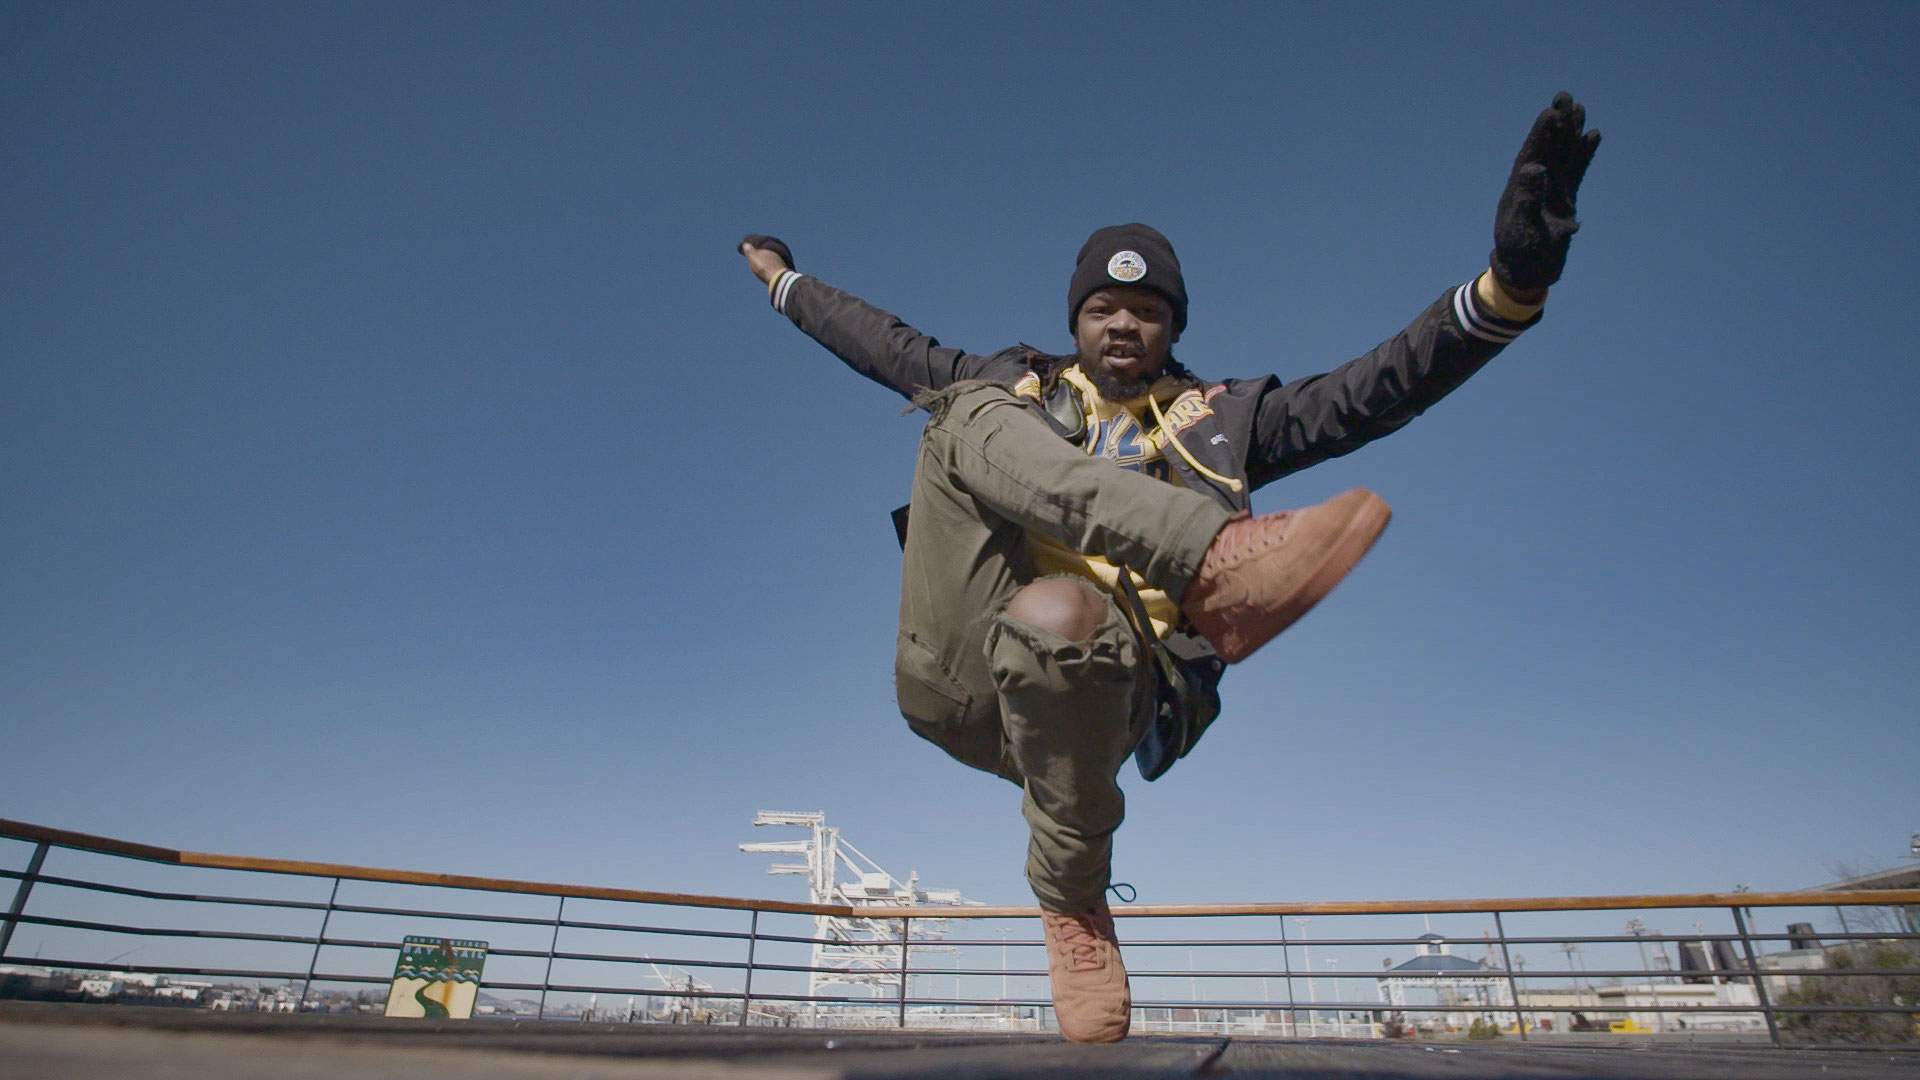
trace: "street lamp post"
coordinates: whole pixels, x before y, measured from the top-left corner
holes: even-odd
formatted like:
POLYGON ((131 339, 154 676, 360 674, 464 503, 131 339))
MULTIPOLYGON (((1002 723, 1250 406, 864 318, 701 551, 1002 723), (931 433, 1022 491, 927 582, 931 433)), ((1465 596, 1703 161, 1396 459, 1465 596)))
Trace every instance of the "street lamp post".
POLYGON ((1009 997, 1007 975, 1008 965, 1007 940, 1015 930, 1011 927, 1002 926, 998 931, 1002 939, 1002 967, 1003 975, 1002 979, 1001 1002, 1003 1006, 1007 1006, 1009 997))
POLYGON ((1648 989, 1654 1009, 1655 1032, 1663 1032, 1665 1015, 1660 1009, 1660 1003, 1652 972, 1648 965, 1644 939, 1646 927, 1643 921, 1637 917, 1629 920, 1625 926, 1635 937, 1642 965, 1642 971, 1646 978, 1648 989))
POLYGON ((1336 1006, 1335 1014, 1336 1036, 1344 1038, 1346 1035, 1345 1026, 1346 1022, 1341 1007, 1343 1000, 1340 981, 1337 977, 1338 958, 1330 958, 1326 962, 1332 972, 1335 976, 1333 984, 1336 1006))
MULTIPOLYGON (((1581 949, 1577 943, 1568 942, 1560 944, 1559 949, 1568 957, 1568 970, 1576 990, 1580 988, 1581 982, 1580 975, 1582 974, 1578 960, 1581 949)), ((1590 981, 1587 988, 1591 991, 1590 981)))
MULTIPOLYGON (((1310 1006, 1317 1003, 1310 948, 1306 938, 1307 925, 1312 921, 1312 917, 1294 917, 1302 936, 1302 945, 1306 962, 1307 984, 1310 1006)), ((1309 1027, 1309 1037, 1317 1037, 1317 1019, 1315 1011, 1310 1008, 1308 1013, 1309 1027)))
POLYGON ((1720 966, 1718 955, 1712 944, 1706 940, 1702 922, 1696 919, 1693 924, 1697 937, 1703 960, 1709 970, 1715 970, 1716 973, 1710 976, 1712 984, 1717 987, 1722 984, 1722 978, 1717 972, 1720 966))

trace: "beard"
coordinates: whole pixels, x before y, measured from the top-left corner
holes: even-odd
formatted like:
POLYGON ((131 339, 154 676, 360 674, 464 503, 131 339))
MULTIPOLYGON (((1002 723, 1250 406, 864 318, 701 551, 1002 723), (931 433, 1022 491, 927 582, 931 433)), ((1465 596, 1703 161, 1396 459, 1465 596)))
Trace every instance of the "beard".
POLYGON ((1158 373, 1150 376, 1135 378, 1124 378, 1102 368, 1082 368, 1104 400, 1115 403, 1137 399, 1147 395, 1153 384, 1159 377, 1158 373))

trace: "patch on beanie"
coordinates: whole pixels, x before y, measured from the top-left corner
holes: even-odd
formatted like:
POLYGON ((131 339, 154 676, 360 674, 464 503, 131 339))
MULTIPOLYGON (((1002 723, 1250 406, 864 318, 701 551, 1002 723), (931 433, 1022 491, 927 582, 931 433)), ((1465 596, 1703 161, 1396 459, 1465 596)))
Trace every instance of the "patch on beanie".
POLYGON ((1137 252, 1130 250, 1122 250, 1113 255, 1107 266, 1107 274, 1115 280, 1125 283, 1133 283, 1145 277, 1147 272, 1145 260, 1137 252))

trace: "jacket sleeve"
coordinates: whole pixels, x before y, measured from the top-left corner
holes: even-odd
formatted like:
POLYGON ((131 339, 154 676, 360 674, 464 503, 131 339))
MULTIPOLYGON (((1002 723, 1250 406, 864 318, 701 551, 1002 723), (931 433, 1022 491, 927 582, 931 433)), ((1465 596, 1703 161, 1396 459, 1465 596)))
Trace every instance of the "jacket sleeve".
POLYGON ((964 379, 1005 377, 1002 360, 944 347, 934 337, 921 333, 895 316, 807 275, 788 270, 775 279, 769 291, 772 305, 796 324, 799 328, 861 374, 911 399, 917 391, 939 390, 964 379))
POLYGON ((1256 408, 1253 445, 1248 456, 1248 476, 1254 488, 1327 459, 1347 454, 1367 443, 1399 429, 1457 387, 1541 318, 1537 312, 1523 322, 1497 316, 1478 295, 1474 281, 1448 291, 1418 316, 1405 330, 1359 357, 1327 373, 1283 384, 1271 379, 1256 408))

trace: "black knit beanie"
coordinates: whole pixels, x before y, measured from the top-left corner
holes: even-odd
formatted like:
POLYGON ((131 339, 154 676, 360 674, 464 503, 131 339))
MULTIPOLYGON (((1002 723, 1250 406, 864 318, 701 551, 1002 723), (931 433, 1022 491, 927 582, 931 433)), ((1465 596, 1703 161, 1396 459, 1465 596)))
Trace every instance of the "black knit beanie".
POLYGON ((1117 284, 1138 286, 1159 293, 1172 307, 1175 333, 1183 331, 1187 321, 1188 300, 1179 261, 1166 237, 1146 224, 1134 223, 1103 227, 1092 233, 1079 252, 1069 291, 1069 330, 1077 329, 1077 313, 1085 301, 1094 291, 1117 284))

